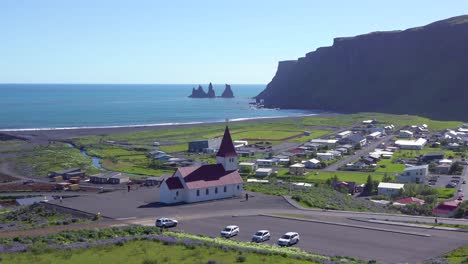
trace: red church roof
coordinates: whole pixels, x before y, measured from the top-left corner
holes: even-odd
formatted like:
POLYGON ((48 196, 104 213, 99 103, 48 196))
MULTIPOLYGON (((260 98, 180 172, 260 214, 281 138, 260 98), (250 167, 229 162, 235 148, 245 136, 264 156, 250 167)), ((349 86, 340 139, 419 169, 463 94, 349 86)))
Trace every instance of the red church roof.
POLYGON ((218 152, 216 156, 223 157, 230 157, 237 156, 229 130, 227 126, 226 126, 223 138, 218 152))
POLYGON ((181 189, 185 188, 183 186, 183 185, 178 177, 175 177, 174 176, 167 178, 165 181, 167 185, 170 190, 181 189))
POLYGON ((197 189, 211 187, 228 185, 233 184, 239 184, 243 183, 242 177, 240 175, 237 170, 231 171, 225 171, 223 166, 220 164, 211 164, 207 165, 192 167, 182 167, 178 169, 184 180, 189 189, 197 189))

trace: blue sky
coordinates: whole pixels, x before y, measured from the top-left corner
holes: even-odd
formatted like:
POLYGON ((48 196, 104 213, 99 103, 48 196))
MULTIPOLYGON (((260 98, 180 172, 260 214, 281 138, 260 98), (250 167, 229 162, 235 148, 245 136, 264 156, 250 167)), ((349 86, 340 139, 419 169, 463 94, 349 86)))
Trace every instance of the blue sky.
POLYGON ((334 37, 352 36, 373 31, 392 30, 424 25, 437 20, 468 13, 468 4, 466 0, 439 1, 425 0, 405 0, 377 1, 373 0, 335 1, 290 0, 286 1, 240 0, 232 1, 208 0, 140 1, 98 0, 0 0, 0 83, 208 83, 268 83, 275 74, 278 61, 298 58, 319 47, 331 45, 334 37))

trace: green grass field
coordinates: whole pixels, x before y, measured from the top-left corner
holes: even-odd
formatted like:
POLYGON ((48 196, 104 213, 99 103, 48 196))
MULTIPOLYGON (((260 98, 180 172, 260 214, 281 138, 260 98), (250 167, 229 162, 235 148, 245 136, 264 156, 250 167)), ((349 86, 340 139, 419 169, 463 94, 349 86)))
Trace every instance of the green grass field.
MULTIPOLYGON (((317 170, 310 172, 304 176, 292 176, 292 180, 299 182, 307 182, 322 183, 326 181, 327 179, 332 178, 336 175, 340 181, 353 181, 357 183, 366 183, 368 175, 371 175, 372 179, 375 180, 381 181, 384 175, 384 174, 371 173, 363 172, 349 172, 345 171, 333 172, 326 172, 317 170), (317 175, 314 174, 317 173, 317 175)), ((278 174, 278 178, 283 178, 281 179, 289 180, 290 176, 287 169, 281 169, 278 174)), ((389 174, 390 177, 394 175, 389 174)))
POLYGON ((389 175, 393 175, 396 173, 401 173, 405 169, 405 165, 404 164, 400 164, 392 163, 393 162, 389 159, 381 159, 377 164, 376 172, 385 173, 389 173, 389 175), (382 165, 384 166, 386 167, 382 167, 382 165))
POLYGON ((438 198, 441 199, 449 199, 453 198, 454 195, 456 190, 455 188, 436 188, 438 187, 434 188, 437 190, 438 194, 438 198))
POLYGON ((283 257, 279 255, 266 255, 251 253, 242 253, 242 258, 238 252, 230 250, 225 251, 219 248, 202 246, 191 248, 180 245, 164 245, 163 243, 150 241, 133 241, 128 242, 121 246, 111 245, 93 247, 88 249, 60 250, 48 251, 41 253, 28 253, 6 254, 2 255, 3 263, 29 264, 33 262, 36 264, 66 264, 100 263, 125 264, 130 263, 141 264, 172 263, 176 264, 181 263, 234 263, 239 262, 256 264, 257 263, 315 263, 309 261, 283 257))
POLYGON ((465 247, 461 247, 457 249, 442 256, 442 258, 446 259, 452 264, 464 264, 468 263, 468 248, 466 245, 465 247))

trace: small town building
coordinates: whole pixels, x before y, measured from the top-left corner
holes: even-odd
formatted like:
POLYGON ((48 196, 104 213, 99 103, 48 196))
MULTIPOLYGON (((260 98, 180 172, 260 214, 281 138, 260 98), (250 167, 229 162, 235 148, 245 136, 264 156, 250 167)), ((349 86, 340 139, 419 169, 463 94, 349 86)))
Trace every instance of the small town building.
POLYGON ((340 151, 334 150, 330 150, 326 152, 329 153, 330 153, 334 155, 334 158, 338 158, 342 156, 342 153, 340 151))
POLYGON ((305 173, 305 165, 301 163, 297 163, 292 165, 289 167, 289 174, 294 175, 304 175, 305 173))
POLYGON ((160 188, 160 202, 168 204, 185 202, 189 203, 219 199, 234 197, 242 195, 243 189, 243 180, 238 171, 238 167, 237 154, 227 125, 218 151, 216 155, 217 164, 211 164, 199 166, 187 167, 178 168, 174 174, 163 181, 160 188))
POLYGON ((209 149, 213 149, 215 150, 219 148, 221 142, 221 138, 214 138, 212 139, 205 139, 188 142, 188 152, 205 152, 209 149))
POLYGON ((382 136, 382 132, 377 131, 372 133, 368 135, 367 134, 367 139, 369 140, 373 140, 377 138, 382 136))
POLYGON ((242 172, 254 172, 257 168, 257 167, 256 163, 250 162, 240 162, 239 165, 239 171, 242 172))
POLYGON ((412 132, 408 130, 400 130, 399 133, 399 137, 402 138, 412 138, 413 136, 413 132, 412 132))
POLYGON ((451 165, 453 162, 452 160, 448 159, 442 159, 437 162, 440 164, 447 164, 451 165))
POLYGON ((354 146, 358 145, 362 147, 363 146, 367 143, 367 141, 365 137, 363 135, 359 134, 353 134, 349 136, 340 140, 340 144, 350 144, 354 146))
POLYGON ((304 164, 306 168, 311 169, 316 169, 321 168, 320 161, 317 159, 309 159, 311 160, 307 160, 304 164))
POLYGON ((334 139, 313 139, 309 141, 311 142, 309 143, 314 143, 327 146, 335 146, 337 144, 338 140, 334 139))
POLYGON ((433 161, 443 160, 445 155, 443 152, 431 152, 423 155, 421 160, 423 161, 421 162, 429 163, 433 161))
POLYGON ((90 177, 90 181, 91 183, 100 184, 105 184, 109 183, 114 184, 124 183, 129 181, 129 177, 127 176, 122 176, 122 172, 109 172, 105 173, 94 175, 90 177))
POLYGON ((81 171, 81 168, 75 167, 77 168, 73 168, 62 170, 56 171, 52 171, 47 175, 52 178, 52 177, 61 176, 63 177, 65 174, 70 173, 77 172, 81 171))
POLYGON ((320 161, 332 160, 334 159, 334 155, 331 153, 317 153, 317 159, 322 160, 320 161))
POLYGON ((270 176, 273 172, 274 171, 270 168, 258 168, 255 172, 255 176, 258 177, 266 177, 270 176))
POLYGON ((422 150, 426 144, 427 142, 427 140, 423 138, 419 138, 416 140, 399 140, 395 141, 395 145, 399 147, 400 149, 417 150, 422 150))
POLYGON ((340 147, 339 147, 334 150, 338 151, 343 155, 348 153, 348 149, 340 147))
POLYGON ((344 131, 336 134, 336 137, 341 139, 349 136, 352 134, 352 131, 347 130, 349 131, 344 131))
POLYGON ((145 180, 145 185, 148 186, 159 186, 162 181, 163 181, 164 177, 147 177, 145 180))
POLYGON ((268 167, 272 167, 276 165, 278 163, 272 159, 257 159, 256 162, 257 166, 261 168, 268 167))
POLYGON ((424 183, 425 179, 428 174, 428 165, 422 165, 418 166, 414 166, 405 168, 402 174, 398 175, 396 178, 398 182, 409 183, 424 183))
POLYGON ((114 175, 113 175, 108 178, 108 183, 111 184, 119 184, 126 183, 130 181, 130 179, 128 175, 118 174, 114 175))
POLYGON ((393 205, 397 205, 404 206, 408 204, 413 204, 422 205, 426 202, 423 200, 418 198, 412 197, 406 197, 408 198, 404 198, 396 200, 393 203, 393 205))
POLYGON ((74 172, 68 172, 63 174, 63 179, 68 180, 72 178, 77 177, 81 178, 85 177, 85 173, 81 171, 76 171, 74 172))
POLYGON ((451 201, 447 201, 440 204, 435 208, 434 208, 432 212, 434 216, 439 217, 452 217, 455 213, 458 207, 461 202, 457 200, 453 200, 451 201))
POLYGON ((242 140, 235 140, 237 141, 233 141, 234 146, 237 147, 242 147, 247 146, 249 145, 248 141, 242 140))
POLYGON ((375 124, 379 121, 375 120, 366 120, 362 121, 362 124, 368 125, 373 124, 375 124))
POLYGON ((237 150, 238 156, 243 157, 250 157, 254 156, 255 152, 252 150, 239 150, 238 152, 237 150))
POLYGON ((335 181, 334 181, 332 184, 332 186, 335 190, 346 189, 348 193, 353 194, 357 192, 356 189, 356 182, 335 181))
POLYGON ((304 147, 308 148, 308 150, 316 151, 323 145, 316 143, 306 143, 305 142, 304 147))
POLYGON ((290 159, 288 158, 282 158, 278 160, 277 163, 281 165, 288 165, 290 163, 290 159))
POLYGON ((435 167, 435 169, 434 173, 439 174, 449 174, 451 166, 450 164, 442 163, 444 164, 440 164, 435 167))
POLYGON ((401 190, 404 190, 404 184, 396 183, 380 182, 378 186, 378 195, 386 195, 391 197, 399 194, 401 190))

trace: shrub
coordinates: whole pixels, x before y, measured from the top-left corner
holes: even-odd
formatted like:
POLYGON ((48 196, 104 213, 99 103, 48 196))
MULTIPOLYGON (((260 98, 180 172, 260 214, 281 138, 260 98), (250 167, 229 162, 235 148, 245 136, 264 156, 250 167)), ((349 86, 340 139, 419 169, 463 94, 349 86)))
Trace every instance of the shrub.
POLYGON ((142 262, 142 264, 158 264, 158 261, 154 259, 144 259, 142 262))
POLYGON ((236 257, 236 262, 241 263, 246 261, 246 257, 243 255, 241 254, 236 257))

